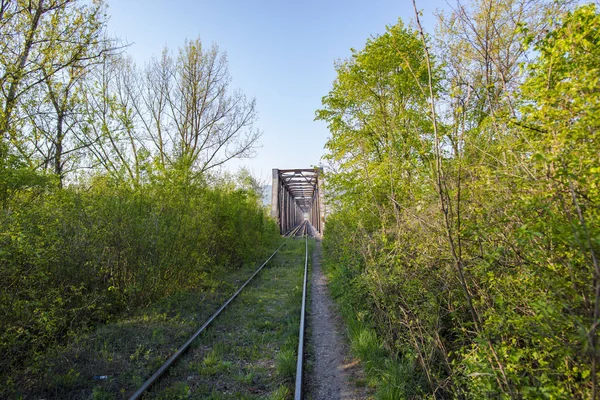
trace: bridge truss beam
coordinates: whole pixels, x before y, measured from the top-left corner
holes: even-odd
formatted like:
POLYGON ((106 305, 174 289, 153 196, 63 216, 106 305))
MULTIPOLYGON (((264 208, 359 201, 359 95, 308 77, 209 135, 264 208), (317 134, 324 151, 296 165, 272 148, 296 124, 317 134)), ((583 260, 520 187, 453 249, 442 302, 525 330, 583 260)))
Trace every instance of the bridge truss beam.
POLYGON ((273 169, 272 196, 272 203, 271 214, 276 220, 280 228, 280 232, 284 234, 290 231, 305 219, 309 221, 320 237, 323 232, 325 217, 325 208, 322 189, 323 183, 321 167, 312 169, 273 169))

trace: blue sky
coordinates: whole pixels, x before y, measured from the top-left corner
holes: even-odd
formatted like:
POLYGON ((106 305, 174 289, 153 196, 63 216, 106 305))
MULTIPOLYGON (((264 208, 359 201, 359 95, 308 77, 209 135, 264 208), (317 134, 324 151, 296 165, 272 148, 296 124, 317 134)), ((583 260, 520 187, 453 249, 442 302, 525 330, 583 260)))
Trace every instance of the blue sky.
MULTIPOLYGON (((272 168, 306 168, 318 164, 329 133, 324 123, 314 121, 315 112, 321 105, 321 98, 328 93, 335 78, 334 61, 350 57, 350 48, 362 49, 369 37, 385 32, 385 26, 395 24, 400 17, 407 24, 413 19, 412 0, 195 0, 108 0, 110 20, 108 27, 109 33, 131 44, 128 52, 140 67, 153 55, 158 55, 165 45, 174 50, 183 44, 186 38, 200 37, 205 44, 216 43, 228 56, 230 72, 233 78, 233 87, 256 99, 259 116, 257 127, 263 132, 255 158, 232 162, 227 168, 233 170, 245 165, 260 181, 267 182, 270 178, 272 168)), ((431 31, 435 24, 434 10, 448 7, 444 0, 421 1, 416 4, 424 12, 423 21, 426 29, 431 31)))

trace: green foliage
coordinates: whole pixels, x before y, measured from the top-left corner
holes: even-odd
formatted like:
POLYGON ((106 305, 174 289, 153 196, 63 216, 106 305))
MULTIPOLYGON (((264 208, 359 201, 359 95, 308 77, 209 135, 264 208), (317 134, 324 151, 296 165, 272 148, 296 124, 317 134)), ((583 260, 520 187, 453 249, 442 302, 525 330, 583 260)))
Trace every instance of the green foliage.
MULTIPOLYGON (((260 133, 252 127, 256 118, 255 101, 229 89, 230 78, 226 57, 215 45, 203 50, 201 40, 188 41, 175 58, 165 51, 162 64, 152 62, 144 75, 116 52, 116 41, 106 35, 107 7, 103 0, 47 0, 35 2, 7 1, 0 6, 0 193, 0 311, 2 318, 0 325, 0 378, 8 378, 13 370, 31 361, 50 346, 95 325, 181 290, 211 291, 227 273, 253 260, 278 237, 275 223, 266 216, 254 180, 246 173, 235 185, 220 183, 209 184, 206 171, 236 157, 249 156, 260 133), (165 99, 177 99, 178 105, 164 103, 165 99), (164 90, 181 89, 166 96, 164 90), (181 114, 165 111, 179 109, 181 114)), ((66 373, 61 384, 67 385, 74 377, 66 373)))
POLYGON ((600 267, 599 194, 600 18, 594 5, 586 5, 563 14, 555 13, 561 6, 550 3, 535 11, 531 3, 509 2, 501 5, 485 1, 471 4, 474 9, 444 21, 444 47, 432 57, 434 99, 430 99, 422 45, 418 36, 399 25, 368 41, 366 47, 338 66, 338 77, 316 117, 328 121, 331 132, 327 158, 336 168, 326 176, 333 213, 328 217, 324 244, 333 285, 342 303, 348 304, 347 319, 357 321, 350 334, 353 351, 362 358, 381 397, 410 398, 428 396, 439 398, 591 398, 598 395, 598 321, 600 317, 600 267), (535 47, 535 57, 526 62, 522 40, 535 47), (442 105, 433 114, 427 104, 433 100, 442 105), (369 372, 373 363, 386 374, 369 372), (550 25, 537 15, 552 15, 550 25), (518 76, 518 62, 526 75, 518 76), (446 63, 437 68, 436 58, 446 63), (438 131, 430 125, 435 117, 438 131))
POLYGON ((427 163, 431 152, 430 138, 420 133, 431 129, 431 124, 423 115, 427 108, 425 95, 415 84, 415 79, 422 84, 427 81, 427 70, 421 61, 423 57, 423 46, 415 34, 400 24, 388 28, 384 35, 368 41, 363 51, 354 51, 352 58, 337 65, 338 76, 330 93, 322 99, 324 108, 317 112, 317 119, 326 121, 332 134, 326 145, 328 152, 325 158, 340 165, 339 173, 328 176, 328 184, 333 191, 343 192, 348 204, 366 197, 375 204, 403 200, 395 197, 404 194, 404 189, 419 190, 420 181, 419 170, 414 167, 427 163), (392 193, 388 193, 388 179, 392 180, 395 189, 392 193))
POLYGON ((257 193, 223 186, 192 185, 182 186, 160 182, 135 189, 115 184, 110 180, 97 176, 87 190, 72 188, 39 193, 20 192, 12 197, 0 217, 0 279, 5 285, 0 297, 0 307, 3 317, 0 330, 0 347, 4 355, 1 366, 3 375, 52 344, 79 331, 108 320, 119 314, 181 290, 211 290, 222 275, 254 260, 266 247, 270 248, 278 236, 276 227, 259 204, 257 193))

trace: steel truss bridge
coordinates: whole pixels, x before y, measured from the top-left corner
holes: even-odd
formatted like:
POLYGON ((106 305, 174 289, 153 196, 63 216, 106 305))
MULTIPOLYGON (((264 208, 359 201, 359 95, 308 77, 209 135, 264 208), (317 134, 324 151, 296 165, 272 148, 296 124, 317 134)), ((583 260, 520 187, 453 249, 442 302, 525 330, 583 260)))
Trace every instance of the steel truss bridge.
POLYGON ((309 221, 318 236, 322 236, 325 220, 325 207, 322 187, 323 183, 323 171, 321 167, 311 169, 273 169, 272 196, 272 202, 271 215, 278 223, 281 235, 291 231, 305 220, 309 221))

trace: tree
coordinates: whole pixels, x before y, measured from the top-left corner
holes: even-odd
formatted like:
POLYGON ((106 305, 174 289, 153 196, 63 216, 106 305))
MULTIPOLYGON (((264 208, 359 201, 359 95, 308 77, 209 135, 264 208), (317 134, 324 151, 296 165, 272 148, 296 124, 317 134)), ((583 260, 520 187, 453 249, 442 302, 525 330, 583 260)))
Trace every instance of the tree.
POLYGON ((370 40, 364 50, 337 66, 338 76, 316 117, 328 121, 331 132, 326 158, 335 168, 326 176, 336 210, 329 219, 324 244, 334 270, 335 286, 343 288, 343 300, 352 304, 356 318, 368 328, 375 327, 398 369, 389 368, 381 377, 382 384, 394 397, 479 398, 597 398, 598 320, 600 313, 598 206, 598 64, 598 15, 593 5, 565 15, 569 2, 513 1, 502 3, 484 0, 458 5, 441 22, 440 45, 436 50, 420 23, 421 16, 415 6, 418 34, 397 36, 403 48, 384 46, 386 35, 370 40))
POLYGON ((525 40, 537 40, 547 31, 552 28, 556 18, 567 9, 569 1, 550 2, 542 0, 512 0, 501 2, 490 0, 477 0, 467 3, 457 0, 448 13, 440 14, 437 40, 438 52, 444 60, 449 97, 453 99, 453 109, 463 108, 469 123, 481 125, 487 117, 492 116, 499 120, 506 113, 514 115, 514 96, 523 79, 519 67, 531 58, 532 54, 527 51, 525 40))
POLYGON ((317 118, 328 123, 332 135, 326 144, 327 154, 325 158, 335 164, 338 172, 334 180, 341 179, 338 190, 348 195, 362 196, 365 192, 376 197, 381 195, 373 191, 377 182, 372 181, 378 176, 385 176, 385 181, 381 183, 386 193, 376 203, 395 204, 403 201, 399 196, 405 196, 411 184, 420 184, 422 178, 410 172, 412 168, 427 162, 431 149, 431 143, 428 134, 429 122, 420 114, 426 107, 425 95, 413 84, 415 79, 423 82, 428 78, 421 62, 423 47, 402 23, 388 28, 384 35, 369 40, 364 50, 354 51, 351 59, 336 65, 338 75, 333 88, 323 99, 324 108, 317 111, 317 118))
POLYGON ((0 85, 1 89, 0 106, 0 177, 3 194, 10 185, 20 185, 11 177, 17 168, 34 169, 36 165, 36 157, 42 155, 41 164, 47 166, 52 162, 54 171, 63 176, 65 136, 73 130, 73 112, 75 84, 103 53, 111 49, 103 45, 110 41, 101 38, 105 21, 103 1, 96 1, 87 5, 81 5, 75 0, 34 0, 28 1, 3 1, 0 5, 0 20, 2 51, 0 58, 0 85))
POLYGON ((228 69, 226 55, 220 52, 216 44, 208 49, 204 48, 200 39, 185 42, 175 59, 165 48, 160 59, 153 59, 147 67, 140 99, 144 102, 137 105, 136 110, 143 123, 145 134, 150 140, 156 152, 156 156, 165 167, 175 167, 196 174, 201 174, 234 158, 250 156, 260 135, 259 131, 254 128, 256 117, 256 104, 254 99, 249 100, 239 91, 231 91, 229 87, 231 79, 228 69))
POLYGON ((150 155, 148 148, 148 142, 142 134, 143 130, 138 128, 141 124, 138 114, 140 105, 139 80, 135 66, 131 59, 126 56, 105 57, 100 67, 96 68, 85 83, 82 92, 85 96, 84 107, 85 120, 83 125, 87 131, 87 135, 90 142, 86 156, 88 163, 93 169, 108 172, 114 179, 128 181, 136 185, 143 183, 143 173, 144 165, 150 155))
POLYGON ((106 38, 104 31, 106 21, 103 4, 99 2, 91 6, 84 6, 71 10, 64 9, 57 12, 54 18, 61 24, 61 38, 54 38, 53 48, 59 49, 51 65, 42 65, 42 84, 33 89, 30 98, 23 107, 31 125, 31 134, 24 145, 30 151, 35 151, 40 158, 39 162, 46 168, 51 166, 61 185, 67 172, 77 166, 77 155, 92 144, 87 134, 83 91, 87 88, 84 81, 90 78, 90 73, 116 50, 113 40, 106 38), (65 64, 65 68, 53 73, 52 69, 54 64, 65 64))

